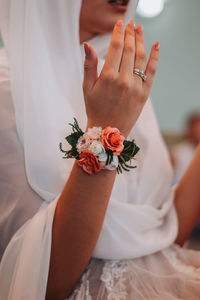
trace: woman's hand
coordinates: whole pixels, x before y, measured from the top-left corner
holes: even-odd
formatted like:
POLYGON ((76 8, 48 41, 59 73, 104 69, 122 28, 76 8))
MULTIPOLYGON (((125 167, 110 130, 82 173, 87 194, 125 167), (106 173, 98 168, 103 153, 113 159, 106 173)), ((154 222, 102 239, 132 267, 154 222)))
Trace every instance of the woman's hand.
POLYGON ((146 56, 144 39, 142 26, 135 27, 134 21, 131 21, 126 27, 124 32, 123 21, 119 20, 116 24, 114 28, 110 45, 106 60, 100 76, 97 75, 97 56, 91 45, 84 44, 86 56, 84 67, 84 79, 83 86, 84 96, 88 121, 88 127, 97 126, 105 127, 109 125, 118 128, 126 137, 136 122, 149 95, 157 68, 159 56, 159 42, 153 45, 147 67, 146 64, 146 56), (133 72, 135 68, 145 72, 148 80, 145 81, 133 72))

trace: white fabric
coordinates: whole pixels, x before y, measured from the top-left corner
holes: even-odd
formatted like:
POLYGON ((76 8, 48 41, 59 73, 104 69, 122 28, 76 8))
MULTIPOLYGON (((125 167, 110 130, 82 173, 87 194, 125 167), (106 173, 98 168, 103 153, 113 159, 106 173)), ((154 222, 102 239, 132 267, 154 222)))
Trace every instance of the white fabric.
POLYGON ((24 224, 24 222, 34 215, 38 210, 42 202, 43 202, 39 195, 32 190, 27 182, 25 171, 23 149, 19 141, 16 130, 15 119, 12 100, 10 90, 9 69, 7 56, 4 49, 0 49, 0 54, 0 260, 5 249, 9 241, 19 227, 24 224))
POLYGON ((150 255, 129 260, 104 260, 92 259, 85 271, 80 281, 77 285, 69 299, 70 300, 151 300, 200 300, 200 251, 195 251, 181 248, 177 245, 173 245, 168 248, 150 255))
MULTIPOLYGON (((58 196, 69 175, 73 161, 63 159, 58 147, 59 143, 69 132, 68 123, 72 121, 74 116, 79 120, 80 125, 84 130, 86 124, 86 120, 83 97, 81 89, 83 58, 79 41, 79 31, 78 24, 80 5, 80 1, 26 0, 0 0, 1 26, 9 55, 11 68, 11 85, 19 137, 24 149, 26 174, 30 185, 46 202, 47 208, 40 212, 17 233, 7 248, 0 267, 1 299, 18 300, 28 300, 44 299, 49 263, 49 254, 51 243, 51 226, 58 196), (10 11, 3 14, 4 5, 10 11), (34 261, 34 273, 30 271, 34 261), (9 16, 10 23, 4 16, 9 16)), ((122 259, 133 258, 156 252, 169 246, 175 239, 177 232, 177 220, 173 204, 172 173, 167 152, 161 138, 150 102, 147 102, 142 114, 130 134, 129 138, 135 138, 141 150, 137 156, 137 169, 129 173, 125 173, 117 177, 113 190, 100 237, 93 255, 98 258, 122 259)), ((97 50, 100 57, 104 55, 107 48, 108 36, 104 37, 96 37, 92 42, 97 50)), ((126 19, 130 19, 135 5, 132 0, 126 19)))

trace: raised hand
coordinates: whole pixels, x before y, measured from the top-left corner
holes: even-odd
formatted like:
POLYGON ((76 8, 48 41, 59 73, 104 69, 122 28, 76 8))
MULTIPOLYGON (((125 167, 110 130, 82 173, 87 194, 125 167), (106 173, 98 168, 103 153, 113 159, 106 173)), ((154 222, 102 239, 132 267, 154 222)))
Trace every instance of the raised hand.
POLYGON ((83 86, 84 96, 88 121, 88 127, 97 126, 107 127, 108 125, 119 128, 126 137, 137 120, 148 97, 151 89, 157 68, 159 56, 159 42, 153 45, 149 60, 146 67, 146 56, 144 39, 142 26, 138 26, 135 30, 135 22, 131 20, 124 31, 123 21, 119 19, 114 28, 110 45, 106 60, 100 76, 97 75, 97 56, 92 46, 85 43, 84 45, 86 55, 84 67, 84 79, 83 86), (138 69, 145 72, 147 79, 146 81, 134 73, 134 69, 138 69))

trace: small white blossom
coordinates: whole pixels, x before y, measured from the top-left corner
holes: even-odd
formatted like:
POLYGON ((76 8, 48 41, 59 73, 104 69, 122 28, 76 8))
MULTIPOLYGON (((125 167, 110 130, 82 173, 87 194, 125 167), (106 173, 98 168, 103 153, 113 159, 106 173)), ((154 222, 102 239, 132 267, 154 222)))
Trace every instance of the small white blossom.
POLYGON ((102 128, 100 127, 95 127, 91 128, 88 128, 88 130, 85 134, 89 139, 94 140, 100 140, 102 131, 102 128))
POLYGON ((106 162, 108 157, 106 151, 105 153, 101 153, 98 157, 98 160, 101 162, 106 162))
POLYGON ((92 151, 95 156, 97 156, 105 153, 105 149, 101 142, 97 141, 93 141, 89 147, 89 150, 92 151))
POLYGON ((110 164, 104 167, 107 169, 111 171, 115 170, 118 166, 119 162, 118 156, 113 156, 113 160, 112 160, 111 164, 110 164))
POLYGON ((79 153, 84 152, 82 151, 88 150, 88 149, 90 145, 90 140, 85 137, 85 134, 79 138, 77 144, 77 146, 76 146, 79 153))
POLYGON ((119 162, 118 156, 113 156, 113 159, 111 163, 112 164, 106 165, 107 157, 108 159, 107 153, 104 153, 100 155, 99 154, 98 159, 102 167, 103 168, 107 169, 111 171, 115 170, 118 166, 119 162))
POLYGON ((102 168, 105 168, 107 159, 108 157, 107 153, 105 152, 106 153, 101 153, 98 157, 98 159, 100 163, 102 168))

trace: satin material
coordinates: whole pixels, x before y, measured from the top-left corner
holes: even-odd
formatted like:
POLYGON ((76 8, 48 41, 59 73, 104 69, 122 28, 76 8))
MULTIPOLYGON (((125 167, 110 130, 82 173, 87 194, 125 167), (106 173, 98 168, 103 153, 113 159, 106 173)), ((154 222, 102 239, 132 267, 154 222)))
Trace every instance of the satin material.
MULTIPOLYGON (((60 141, 64 141, 64 137, 68 134, 70 129, 67 123, 71 122, 74 116, 78 119, 81 127, 85 129, 86 117, 81 86, 83 75, 83 61, 82 48, 79 44, 79 32, 78 23, 81 1, 26 0, 10 1, 10 7, 4 4, 6 0, 0 0, 0 10, 2 14, 1 25, 5 39, 11 67, 11 87, 15 109, 18 135, 24 150, 25 166, 28 182, 32 188, 46 203, 44 208, 14 236, 5 253, 0 269, 0 277, 3 299, 16 300, 28 300, 44 299, 49 263, 49 257, 51 242, 51 226, 58 197, 70 173, 73 161, 63 159, 58 147, 60 141), (9 24, 2 11, 5 7, 9 10, 9 24), (30 272, 34 261, 34 272, 30 272), (40 251, 35 251, 38 246, 40 251)), ((177 220, 173 202, 172 171, 167 152, 160 135, 150 101, 148 101, 140 117, 131 132, 128 138, 135 138, 141 150, 137 156, 137 169, 119 176, 116 179, 99 239, 93 254, 95 258, 116 259, 123 259, 139 257, 156 252, 169 246, 175 239, 177 232, 177 220)), ((91 41, 97 51, 102 67, 101 57, 106 53, 109 36, 100 36, 91 41)), ((125 20, 130 20, 136 2, 132 1, 125 20)))

